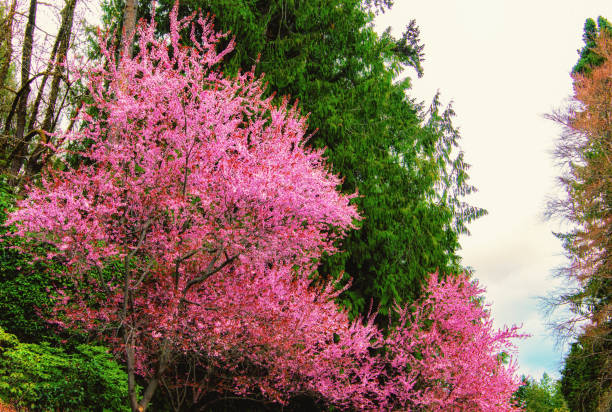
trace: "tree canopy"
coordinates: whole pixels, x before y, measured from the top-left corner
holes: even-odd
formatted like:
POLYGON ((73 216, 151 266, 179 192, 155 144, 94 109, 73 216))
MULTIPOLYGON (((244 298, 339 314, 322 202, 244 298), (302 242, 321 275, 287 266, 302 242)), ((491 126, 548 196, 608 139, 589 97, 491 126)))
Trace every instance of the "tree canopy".
MULTIPOLYGON (((442 108, 437 95, 428 106, 409 99, 410 78, 405 77, 404 69, 413 68, 418 75, 422 75, 423 47, 416 22, 410 21, 400 39, 393 38, 389 30, 378 36, 373 27, 374 10, 386 11, 391 2, 363 2, 359 0, 259 1, 186 0, 180 3, 178 15, 185 16, 198 9, 214 17, 214 27, 235 37, 235 50, 224 58, 224 70, 230 74, 255 65, 255 73, 265 73, 268 90, 277 96, 292 96, 309 116, 310 145, 325 149, 325 154, 334 171, 343 177, 342 188, 343 193, 360 192, 356 202, 363 218, 358 231, 351 232, 341 245, 342 253, 325 257, 319 268, 320 275, 338 277, 344 272, 354 280, 342 298, 354 315, 367 312, 372 299, 385 315, 395 302, 409 302, 419 296, 426 273, 439 270, 442 275, 461 271, 458 235, 467 232, 467 224, 486 212, 463 202, 463 197, 475 190, 468 182, 467 165, 458 145, 460 134, 452 124, 453 107, 442 108)), ((110 0, 106 4, 106 20, 111 26, 118 23, 120 32, 122 1, 110 0)), ((161 34, 168 31, 168 13, 174 1, 162 0, 155 11, 161 34)), ((143 3, 138 11, 141 16, 149 16, 151 9, 143 3)))
POLYGON ((564 365, 561 372, 560 389, 571 411, 579 412, 596 411, 605 411, 611 402, 609 389, 612 384, 612 379, 609 372, 609 355, 611 348, 610 342, 590 339, 586 336, 581 336, 571 346, 570 351, 564 360, 564 365))
POLYGON ((576 400, 588 396, 589 408, 597 404, 600 410, 608 410, 612 404, 612 353, 609 344, 612 333, 612 238, 610 230, 612 226, 612 186, 609 178, 612 174, 611 150, 612 128, 609 117, 612 110, 612 91, 610 80, 612 73, 612 33, 608 22, 600 16, 597 27, 591 18, 585 24, 585 45, 578 63, 574 69, 573 80, 574 94, 568 107, 549 116, 563 126, 563 132, 557 143, 555 154, 564 174, 558 179, 565 191, 565 197, 551 201, 549 205, 549 214, 565 218, 573 227, 571 232, 559 235, 563 242, 570 263, 562 272, 575 288, 557 297, 556 304, 569 306, 572 316, 559 328, 565 334, 578 339, 565 361, 563 392, 571 408, 577 408, 576 400), (590 352, 582 349, 586 342, 589 348, 598 348, 591 354, 600 358, 603 363, 595 378, 594 370, 584 373, 593 360, 587 359, 590 352), (589 395, 570 392, 587 386, 588 379, 592 379, 589 395))
POLYGON ((557 380, 553 380, 548 374, 544 373, 542 377, 539 381, 533 378, 523 377, 523 382, 514 395, 515 402, 521 409, 527 412, 569 412, 561 390, 561 382, 557 380))
POLYGON ((78 0, 56 2, 6 1, 0 12, 0 121, 3 149, 0 159, 0 328, 0 406, 94 411, 101 405, 113 410, 205 410, 218 401, 235 398, 239 409, 247 407, 359 410, 464 410, 515 411, 509 398, 518 385, 513 340, 522 337, 516 326, 495 329, 478 283, 462 272, 458 240, 470 221, 485 213, 462 199, 472 191, 451 107, 442 107, 438 93, 428 105, 409 98, 411 75, 423 76, 424 53, 416 23, 410 20, 400 38, 373 30, 374 15, 390 10, 392 0, 198 0, 147 2, 112 0, 103 1, 105 27, 90 41, 89 61, 74 59, 71 50, 83 40, 78 0), (42 35, 39 18, 51 9, 60 17, 57 37, 42 35), (16 38, 21 39, 20 60, 13 49, 16 38))
POLYGON ((596 23, 593 19, 589 18, 585 21, 583 37, 583 40, 585 44, 582 49, 578 50, 580 57, 578 61, 572 70, 572 73, 577 74, 588 74, 592 68, 603 63, 604 57, 598 54, 595 49, 596 47, 597 39, 602 33, 612 35, 612 26, 605 17, 599 16, 596 23))

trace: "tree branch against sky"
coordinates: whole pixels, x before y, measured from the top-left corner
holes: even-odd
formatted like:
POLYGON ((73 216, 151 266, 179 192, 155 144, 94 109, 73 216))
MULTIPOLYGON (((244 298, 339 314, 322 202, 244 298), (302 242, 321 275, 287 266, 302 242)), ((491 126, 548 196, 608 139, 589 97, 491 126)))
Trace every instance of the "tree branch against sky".
POLYGON ((72 113, 83 98, 72 80, 68 65, 75 61, 77 51, 84 52, 86 16, 92 1, 86 0, 75 0, 63 1, 55 0, 50 2, 12 2, 4 23, 8 38, 3 39, 3 60, 1 69, 6 77, 2 79, 3 93, 3 102, 0 112, 0 124, 2 149, 0 153, 0 170, 11 179, 12 185, 20 187, 27 181, 36 180, 49 154, 46 144, 50 141, 57 143, 54 133, 69 126, 72 113), (14 47, 14 43, 21 44, 19 56, 14 47), (14 75, 15 69, 21 73, 18 80, 14 75))
MULTIPOLYGON (((557 330, 565 336, 578 339, 566 361, 564 372, 564 388, 568 390, 570 376, 576 374, 577 353, 596 355, 604 362, 594 384, 600 410, 608 409, 612 402, 612 346, 610 342, 612 335, 612 33, 606 20, 600 17, 600 29, 594 33, 589 20, 585 26, 585 45, 573 76, 574 94, 568 107, 548 117, 563 126, 563 132, 557 143, 555 154, 565 173, 558 178, 565 191, 565 197, 549 202, 549 214, 563 218, 574 227, 569 233, 559 235, 563 240, 569 264, 562 272, 575 289, 556 297, 556 305, 570 307, 571 317, 557 325, 557 330)), ((569 396, 576 398, 573 393, 566 391, 569 396)))

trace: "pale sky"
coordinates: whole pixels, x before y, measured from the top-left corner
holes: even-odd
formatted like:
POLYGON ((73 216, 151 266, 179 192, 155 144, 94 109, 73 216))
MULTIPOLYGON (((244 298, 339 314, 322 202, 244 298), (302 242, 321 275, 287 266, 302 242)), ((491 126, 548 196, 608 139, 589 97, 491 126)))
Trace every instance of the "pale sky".
POLYGON ((583 26, 586 18, 602 16, 612 20, 612 0, 555 1, 551 0, 396 0, 393 9, 377 19, 377 29, 393 26, 393 33, 399 36, 411 18, 416 20, 425 49, 424 78, 418 79, 413 71, 408 73, 413 80, 412 96, 428 103, 438 89, 444 103, 452 100, 456 112, 455 125, 460 126, 466 161, 472 165, 469 174, 479 192, 468 199, 470 203, 488 209, 488 215, 470 225, 471 236, 461 238, 463 263, 474 268, 476 276, 487 289, 486 299, 491 303, 496 325, 523 324, 523 331, 533 336, 519 343, 519 372, 539 378, 543 372, 559 377, 564 348, 556 346, 554 335, 548 330, 538 297, 544 296, 560 283, 552 275, 554 269, 565 262, 560 242, 550 232, 561 229, 558 224, 544 221, 542 217, 547 196, 555 193, 555 176, 560 173, 554 167, 551 151, 560 129, 542 116, 560 106, 571 94, 571 79, 569 74, 578 57, 576 50, 582 47, 583 26))

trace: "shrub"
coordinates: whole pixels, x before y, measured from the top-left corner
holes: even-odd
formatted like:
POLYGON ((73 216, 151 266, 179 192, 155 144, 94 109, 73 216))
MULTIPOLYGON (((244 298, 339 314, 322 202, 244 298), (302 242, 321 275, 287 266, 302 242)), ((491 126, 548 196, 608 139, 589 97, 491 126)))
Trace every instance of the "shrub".
POLYGON ((120 411, 127 410, 127 375, 103 346, 79 345, 74 353, 68 353, 61 348, 54 347, 47 343, 38 344, 22 343, 13 335, 0 328, 0 399, 19 408, 28 408, 43 411, 120 411))

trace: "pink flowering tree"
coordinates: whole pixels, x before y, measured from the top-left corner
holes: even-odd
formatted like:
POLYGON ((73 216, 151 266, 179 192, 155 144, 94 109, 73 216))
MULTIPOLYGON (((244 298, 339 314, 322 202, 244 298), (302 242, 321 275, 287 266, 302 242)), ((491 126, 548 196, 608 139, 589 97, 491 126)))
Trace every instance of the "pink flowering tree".
POLYGON ((510 404, 510 399, 520 383, 516 375, 517 366, 510 356, 516 349, 511 340, 517 338, 523 338, 528 335, 520 334, 517 326, 495 329, 487 307, 482 304, 484 289, 464 274, 443 280, 433 273, 430 277, 425 296, 410 309, 406 308, 397 308, 400 318, 400 326, 385 339, 388 346, 402 348, 393 360, 392 368, 407 368, 412 378, 409 401, 415 408, 430 411, 488 411, 497 412, 516 410, 510 404))
MULTIPOLYGON (((443 282, 432 276, 426 298, 412 310, 398 307, 401 325, 386 336, 373 324, 375 315, 353 321, 333 302, 340 292, 331 283, 314 287, 309 277, 322 253, 334 253, 336 244, 359 217, 348 196, 335 191, 341 180, 329 172, 320 151, 305 147, 305 118, 285 101, 279 107, 263 96, 264 86, 252 71, 227 79, 215 67, 234 45, 218 52, 215 47, 223 35, 216 34, 207 20, 197 18, 197 31, 189 18, 177 21, 176 6, 171 15, 170 37, 156 38, 154 23, 140 25, 138 53, 115 60, 115 51, 100 44, 107 61, 86 75, 92 102, 81 114, 82 129, 59 140, 85 145, 78 168, 47 168, 39 186, 32 187, 8 221, 18 225, 17 235, 30 237, 55 247, 45 258, 61 260, 74 286, 59 291, 55 323, 97 334, 108 342, 126 363, 131 409, 145 411, 159 385, 190 388, 194 402, 208 391, 254 394, 282 404, 296 394, 306 394, 341 408, 368 410, 406 409, 507 411, 516 383, 513 364, 506 366, 499 359, 500 352, 511 350, 510 339, 518 336, 515 328, 494 332, 487 311, 475 300, 482 291, 463 276, 443 282), (179 31, 191 28, 191 48, 179 44, 179 31), (137 375, 146 382, 141 396, 136 392, 137 375)), ((71 155, 65 147, 53 148, 57 160, 71 155)))
MULTIPOLYGON (((190 26, 191 19, 178 21, 174 8, 170 38, 157 39, 153 23, 139 28, 139 53, 131 59, 126 55, 114 62, 115 51, 101 46, 107 62, 90 71, 87 79, 92 102, 82 118, 86 127, 66 138, 74 142, 88 142, 80 167, 64 170, 48 169, 43 175, 40 187, 33 187, 8 222, 19 222, 19 235, 29 234, 57 248, 57 254, 66 262, 66 271, 74 280, 74 289, 62 291, 58 314, 60 322, 98 332, 102 332, 126 359, 132 408, 143 411, 176 353, 202 349, 202 336, 238 328, 250 328, 242 297, 268 287, 273 294, 276 277, 299 278, 309 274, 300 269, 308 266, 324 252, 333 253, 335 240, 342 236, 358 217, 355 207, 349 204, 351 196, 341 195, 335 190, 341 181, 327 170, 321 151, 305 148, 305 118, 285 103, 275 107, 263 94, 264 86, 250 71, 229 80, 213 68, 234 45, 218 52, 214 49, 222 35, 216 34, 207 20, 197 20, 201 36, 196 39, 194 26, 191 31, 192 48, 179 45, 179 31, 190 26), (147 381, 141 401, 136 398, 135 374, 146 377, 147 381), (105 268, 111 263, 120 268, 109 275, 105 268)), ((54 154, 60 158, 65 153, 59 147, 54 154)))
POLYGON ((435 274, 431 276, 422 299, 411 307, 399 308, 400 324, 385 337, 373 322, 375 314, 349 323, 347 313, 338 311, 333 299, 340 291, 309 289, 307 278, 294 281, 278 273, 272 289, 267 282, 257 282, 256 292, 231 296, 220 294, 216 299, 226 302, 247 297, 242 307, 240 321, 229 322, 220 312, 214 330, 200 337, 209 351, 195 355, 190 381, 176 382, 193 389, 193 401, 212 390, 231 392, 241 395, 263 394, 265 399, 285 403, 290 397, 302 394, 342 409, 363 410, 487 411, 504 412, 516 410, 510 403, 510 399, 520 383, 516 375, 516 362, 504 359, 515 350, 512 340, 521 337, 517 327, 494 329, 488 310, 481 304, 483 289, 464 275, 441 280, 435 274), (210 370, 222 370, 221 374, 211 374, 210 370))

